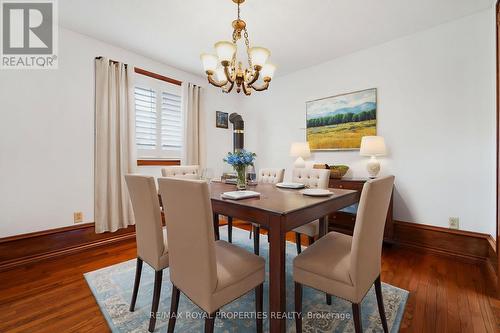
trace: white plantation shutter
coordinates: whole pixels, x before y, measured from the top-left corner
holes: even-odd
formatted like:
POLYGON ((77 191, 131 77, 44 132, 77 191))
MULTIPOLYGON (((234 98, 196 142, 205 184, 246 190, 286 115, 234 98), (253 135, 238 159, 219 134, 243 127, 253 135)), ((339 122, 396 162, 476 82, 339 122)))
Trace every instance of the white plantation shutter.
POLYGON ((136 125, 136 141, 137 149, 149 149, 147 150, 157 149, 157 124, 158 126, 157 118, 156 95, 155 91, 147 88, 135 87, 134 93, 135 99, 136 125))
POLYGON ((182 94, 180 86, 167 83, 162 81, 141 76, 136 77, 136 85, 134 89, 136 118, 136 144, 138 157, 143 158, 155 158, 178 159, 182 158, 183 140, 184 140, 183 133, 184 128, 182 106, 182 94))
POLYGON ((162 92, 161 109, 161 146, 163 150, 171 150, 180 152, 182 148, 183 132, 183 128, 181 104, 181 96, 179 95, 167 92, 162 92))

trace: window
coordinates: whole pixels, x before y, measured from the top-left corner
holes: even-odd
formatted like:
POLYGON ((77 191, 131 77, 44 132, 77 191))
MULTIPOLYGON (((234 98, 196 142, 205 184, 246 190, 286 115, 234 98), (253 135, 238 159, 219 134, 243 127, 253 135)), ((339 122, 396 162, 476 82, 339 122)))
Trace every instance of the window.
POLYGON ((136 121, 136 144, 139 158, 148 158, 181 159, 183 144, 183 117, 182 106, 181 87, 177 85, 141 75, 136 75, 136 83, 134 89, 136 121))

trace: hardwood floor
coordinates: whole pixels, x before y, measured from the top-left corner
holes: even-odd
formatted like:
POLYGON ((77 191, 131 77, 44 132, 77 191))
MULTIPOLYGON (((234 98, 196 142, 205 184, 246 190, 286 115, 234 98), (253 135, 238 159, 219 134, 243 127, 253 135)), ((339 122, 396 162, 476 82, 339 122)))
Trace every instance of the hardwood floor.
MULTIPOLYGON (((83 273, 135 258, 135 241, 126 241, 71 255, 50 260, 0 273, 0 332, 109 332, 108 327, 83 277, 83 273)), ((382 265, 382 281, 410 291, 410 295, 401 326, 401 332, 500 332, 500 301, 493 299, 493 285, 488 279, 488 272, 480 265, 458 261, 448 258, 395 247, 384 247, 382 265)), ((291 234, 287 238, 293 242, 294 238, 291 234)))

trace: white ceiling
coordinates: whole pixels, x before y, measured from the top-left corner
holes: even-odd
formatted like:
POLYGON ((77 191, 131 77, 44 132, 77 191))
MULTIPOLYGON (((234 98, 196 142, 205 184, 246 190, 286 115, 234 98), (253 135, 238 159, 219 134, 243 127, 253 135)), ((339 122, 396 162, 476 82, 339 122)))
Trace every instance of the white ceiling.
MULTIPOLYGON (((372 46, 492 7, 495 0, 258 0, 247 0, 242 6, 242 18, 246 21, 251 43, 256 46, 265 46, 272 51, 271 61, 278 66, 277 75, 281 75, 324 62, 349 53, 372 46)), ((236 5, 230 0, 59 0, 60 25, 70 29, 135 52, 186 71, 200 75, 203 73, 199 58, 201 52, 211 51, 216 41, 230 39, 232 31, 231 24, 236 15, 236 5)))

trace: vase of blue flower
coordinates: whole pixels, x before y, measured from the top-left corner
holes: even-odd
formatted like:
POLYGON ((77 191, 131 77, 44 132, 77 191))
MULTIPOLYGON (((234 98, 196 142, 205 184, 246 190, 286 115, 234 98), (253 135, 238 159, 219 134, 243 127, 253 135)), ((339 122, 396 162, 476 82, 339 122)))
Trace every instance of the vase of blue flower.
POLYGON ((238 150, 232 153, 230 151, 224 159, 224 161, 233 167, 237 174, 237 190, 246 190, 246 168, 251 165, 253 166, 256 155, 255 153, 249 152, 245 150, 238 150))

